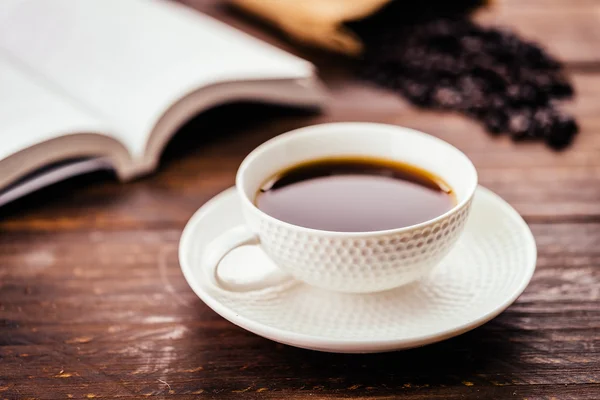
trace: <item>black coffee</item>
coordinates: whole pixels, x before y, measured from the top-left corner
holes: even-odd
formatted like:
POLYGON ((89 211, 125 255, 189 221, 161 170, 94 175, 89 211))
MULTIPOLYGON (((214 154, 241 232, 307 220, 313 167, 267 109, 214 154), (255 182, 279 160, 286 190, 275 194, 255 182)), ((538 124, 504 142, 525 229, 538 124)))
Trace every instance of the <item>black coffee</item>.
POLYGON ((420 223, 436 217, 450 210, 457 203, 454 194, 449 186, 440 178, 419 168, 402 163, 379 159, 361 158, 338 158, 313 161, 294 166, 277 174, 266 181, 256 195, 255 202, 258 208, 273 217, 295 225, 322 230, 344 232, 365 232, 400 228, 420 223))

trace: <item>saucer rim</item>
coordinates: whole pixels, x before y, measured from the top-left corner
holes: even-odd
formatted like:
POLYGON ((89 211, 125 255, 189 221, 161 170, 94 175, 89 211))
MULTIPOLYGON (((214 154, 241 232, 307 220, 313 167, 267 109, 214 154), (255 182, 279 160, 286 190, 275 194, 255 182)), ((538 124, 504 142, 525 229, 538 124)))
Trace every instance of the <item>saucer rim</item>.
POLYGON ((494 309, 471 320, 451 328, 429 334, 383 340, 373 339, 332 338, 325 336, 318 336, 281 329, 260 323, 239 314, 212 297, 208 291, 196 280, 192 271, 192 266, 188 264, 183 253, 191 244, 192 234, 202 216, 211 212, 223 199, 234 195, 239 196, 235 187, 231 187, 221 192, 202 205, 193 215, 188 222, 182 232, 179 244, 178 255, 181 270, 189 286, 200 299, 215 312, 230 322, 248 331, 276 342, 301 348, 326 352, 347 353, 372 353, 393 351, 418 347, 442 341, 463 334, 488 322, 500 314, 513 304, 524 291, 530 282, 535 271, 537 259, 537 248, 534 237, 528 225, 514 208, 497 194, 479 184, 475 192, 475 197, 482 194, 495 203, 495 207, 501 208, 503 214, 512 219, 520 226, 528 250, 528 258, 525 266, 528 270, 515 290, 500 304, 494 309))

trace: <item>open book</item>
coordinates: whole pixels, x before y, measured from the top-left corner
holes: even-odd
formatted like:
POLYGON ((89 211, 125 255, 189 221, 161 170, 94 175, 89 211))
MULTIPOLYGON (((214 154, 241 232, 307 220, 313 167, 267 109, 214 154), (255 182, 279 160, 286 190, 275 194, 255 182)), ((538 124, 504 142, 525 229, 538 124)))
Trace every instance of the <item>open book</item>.
POLYGON ((75 174, 99 168, 113 168, 121 180, 128 180, 156 169, 162 148, 182 124, 205 109, 228 102, 245 100, 313 107, 321 104, 323 94, 311 64, 189 8, 164 0, 0 0, 0 205, 40 187, 75 174))

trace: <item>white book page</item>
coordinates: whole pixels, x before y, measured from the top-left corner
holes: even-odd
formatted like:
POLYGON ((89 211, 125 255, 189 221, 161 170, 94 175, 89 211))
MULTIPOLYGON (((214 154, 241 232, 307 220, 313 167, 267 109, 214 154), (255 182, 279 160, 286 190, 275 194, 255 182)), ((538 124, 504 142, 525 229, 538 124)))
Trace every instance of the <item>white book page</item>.
MULTIPOLYGON (((22 70, 18 66, 2 56, 0 51, 0 162, 8 157, 33 145, 66 135, 82 133, 99 133, 109 136, 110 132, 104 123, 84 111, 74 106, 65 98, 36 81, 35 77, 22 70)), ((11 171, 4 171, 0 170, 4 176, 11 171)))
POLYGON ((60 86, 74 98, 84 103, 115 128, 118 135, 134 157, 142 157, 148 136, 158 119, 178 98, 201 87, 219 82, 270 79, 306 79, 313 73, 311 64, 253 38, 207 16, 180 5, 160 0, 0 0, 0 46, 60 86))

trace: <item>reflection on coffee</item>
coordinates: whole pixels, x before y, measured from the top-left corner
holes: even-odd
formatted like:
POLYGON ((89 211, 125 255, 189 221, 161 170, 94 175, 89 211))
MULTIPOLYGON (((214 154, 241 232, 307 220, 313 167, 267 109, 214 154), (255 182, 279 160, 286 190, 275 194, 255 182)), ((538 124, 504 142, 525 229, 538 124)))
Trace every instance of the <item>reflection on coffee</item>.
POLYGON ((274 218, 299 226, 321 230, 343 232, 365 232, 401 228, 427 221, 445 213, 456 205, 456 198, 451 188, 440 178, 427 171, 414 166, 399 162, 374 158, 347 157, 322 159, 296 165, 278 173, 263 184, 256 195, 255 203, 258 208, 274 218))

